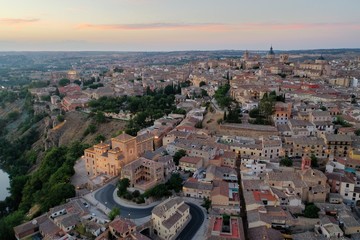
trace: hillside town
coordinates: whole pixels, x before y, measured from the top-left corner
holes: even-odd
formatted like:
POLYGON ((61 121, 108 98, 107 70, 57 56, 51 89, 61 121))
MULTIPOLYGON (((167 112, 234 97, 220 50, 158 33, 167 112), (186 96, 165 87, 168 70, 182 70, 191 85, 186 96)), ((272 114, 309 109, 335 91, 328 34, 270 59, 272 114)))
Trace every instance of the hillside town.
MULTIPOLYGON (((359 99, 360 55, 342 56, 320 54, 302 55, 283 52, 277 53, 272 46, 267 53, 244 51, 242 56, 218 58, 200 57, 196 60, 188 59, 184 53, 166 60, 159 58, 149 64, 144 57, 136 62, 102 62, 89 59, 82 64, 73 65, 71 69, 45 72, 33 71, 30 77, 39 82, 50 81, 46 86, 34 85, 29 91, 34 99, 34 112, 49 114, 48 128, 56 132, 67 125, 67 114, 75 111, 96 119, 99 123, 111 120, 127 122, 126 128, 113 132, 111 138, 100 137, 97 142, 85 149, 75 165, 75 175, 70 179, 76 190, 76 196, 13 228, 16 239, 94 239, 98 240, 127 239, 160 239, 164 240, 177 239, 275 239, 360 239, 360 104, 359 99), (161 64, 167 61, 184 61, 184 64, 161 64), (145 104, 135 99, 145 98, 145 104)), ((90 128, 87 134, 93 134, 90 128)))

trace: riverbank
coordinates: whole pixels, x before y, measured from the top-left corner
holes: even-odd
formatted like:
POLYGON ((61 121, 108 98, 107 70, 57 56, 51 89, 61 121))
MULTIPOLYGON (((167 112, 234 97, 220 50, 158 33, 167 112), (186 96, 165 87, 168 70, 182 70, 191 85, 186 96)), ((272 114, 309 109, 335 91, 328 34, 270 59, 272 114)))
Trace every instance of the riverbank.
POLYGON ((5 201, 3 200, 7 199, 5 198, 10 196, 9 187, 10 189, 10 181, 9 174, 4 171, 1 168, 0 170, 0 201, 5 201))

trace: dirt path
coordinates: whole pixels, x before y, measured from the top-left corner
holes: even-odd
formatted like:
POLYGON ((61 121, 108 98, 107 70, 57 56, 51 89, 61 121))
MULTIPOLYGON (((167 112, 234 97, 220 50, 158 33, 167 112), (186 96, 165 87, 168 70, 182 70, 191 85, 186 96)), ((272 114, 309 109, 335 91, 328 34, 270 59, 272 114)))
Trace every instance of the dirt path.
POLYGON ((217 134, 218 132, 218 128, 219 124, 217 123, 218 119, 223 118, 223 114, 222 113, 214 112, 213 113, 209 111, 205 116, 205 117, 203 121, 203 128, 209 130, 210 134, 217 134))

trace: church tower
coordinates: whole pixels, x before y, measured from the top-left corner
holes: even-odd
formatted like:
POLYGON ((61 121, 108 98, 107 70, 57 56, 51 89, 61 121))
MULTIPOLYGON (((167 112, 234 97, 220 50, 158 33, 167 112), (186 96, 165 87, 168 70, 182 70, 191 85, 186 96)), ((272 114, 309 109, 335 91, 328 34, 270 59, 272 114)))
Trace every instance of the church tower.
POLYGON ((274 53, 272 45, 271 44, 270 50, 267 55, 267 57, 269 60, 273 60, 275 57, 275 53, 274 53))
POLYGON ((244 61, 250 60, 249 59, 249 52, 246 50, 244 53, 243 57, 244 61))

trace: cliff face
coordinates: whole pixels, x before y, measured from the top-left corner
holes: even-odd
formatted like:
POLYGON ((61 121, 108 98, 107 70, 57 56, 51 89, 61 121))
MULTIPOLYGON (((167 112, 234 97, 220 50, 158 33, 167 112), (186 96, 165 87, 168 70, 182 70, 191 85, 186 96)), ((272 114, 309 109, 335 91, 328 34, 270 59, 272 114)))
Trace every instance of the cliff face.
POLYGON ((45 150, 53 146, 57 146, 66 145, 74 141, 79 141, 90 144, 94 144, 96 136, 101 134, 107 139, 109 139, 124 128, 126 122, 117 120, 110 119, 105 123, 97 124, 93 123, 93 119, 89 118, 87 114, 79 112, 70 112, 65 114, 65 121, 56 125, 57 126, 53 127, 53 122, 49 118, 48 123, 44 123, 43 130, 44 133, 41 140, 44 144, 45 150), (95 133, 84 136, 84 133, 90 124, 96 125, 96 131, 95 133))

